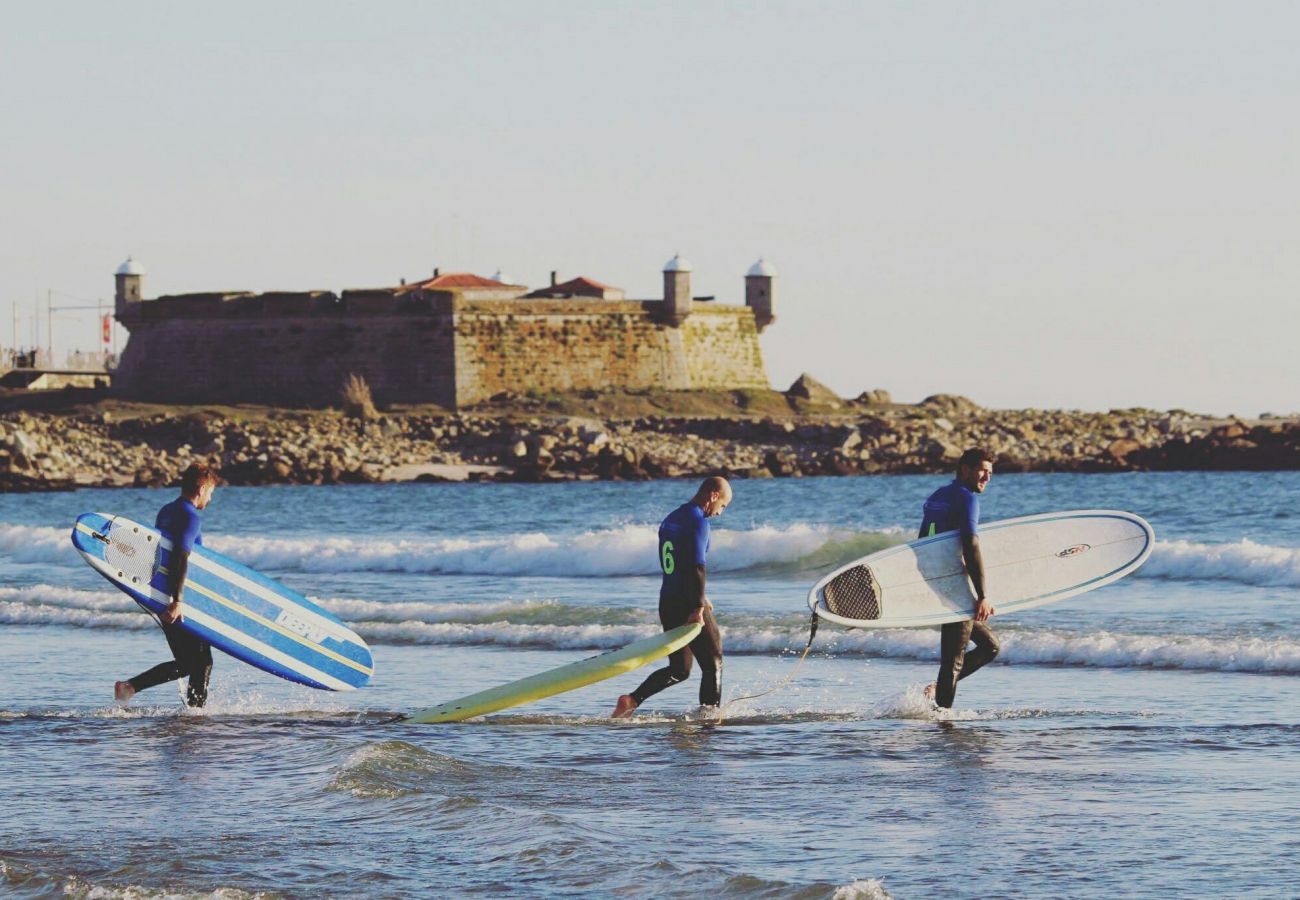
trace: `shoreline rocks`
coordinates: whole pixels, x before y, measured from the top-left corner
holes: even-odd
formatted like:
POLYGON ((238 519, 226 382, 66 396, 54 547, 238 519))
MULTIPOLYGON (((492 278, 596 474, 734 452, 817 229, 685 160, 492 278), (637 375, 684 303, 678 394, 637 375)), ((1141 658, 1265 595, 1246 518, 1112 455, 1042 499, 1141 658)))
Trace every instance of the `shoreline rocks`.
POLYGON ((262 415, 237 418, 203 410, 175 410, 123 418, 108 410, 73 413, 8 412, 0 415, 0 491, 65 490, 81 486, 159 486, 175 484, 184 468, 195 460, 217 465, 225 482, 237 485, 365 483, 414 480, 547 481, 675 478, 720 473, 739 478, 948 472, 966 446, 984 446, 996 455, 998 472, 1112 472, 1142 470, 1300 470, 1300 419, 1212 420, 1185 413, 1136 409, 1094 413, 1045 410, 984 410, 962 396, 938 395, 914 406, 892 405, 879 395, 822 412, 793 411, 789 416, 646 416, 610 418, 513 413, 382 414, 373 419, 351 418, 334 411, 265 410, 262 415))

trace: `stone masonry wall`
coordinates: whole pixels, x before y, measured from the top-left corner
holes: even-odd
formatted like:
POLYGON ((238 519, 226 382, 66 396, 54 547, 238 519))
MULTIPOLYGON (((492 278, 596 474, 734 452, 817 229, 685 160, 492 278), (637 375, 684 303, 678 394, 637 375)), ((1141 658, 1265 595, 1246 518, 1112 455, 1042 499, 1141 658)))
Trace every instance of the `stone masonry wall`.
POLYGON ((376 308, 369 312, 332 309, 294 315, 256 306, 251 314, 216 297, 204 307, 170 301, 145 301, 138 314, 122 319, 131 333, 113 384, 123 397, 162 402, 318 406, 336 403, 342 382, 350 372, 364 376, 379 403, 435 403, 449 408, 468 405, 502 392, 662 387, 671 389, 769 387, 751 309, 696 303, 690 317, 677 329, 660 322, 658 302, 574 300, 504 301, 448 299, 417 309, 376 308))
POLYGON ((456 386, 460 405, 474 403, 504 391, 565 391, 613 387, 682 389, 768 387, 752 313, 747 307, 695 305, 692 315, 676 329, 657 320, 658 302, 581 301, 497 302, 458 303, 456 309, 456 386))
POLYGON ((162 319, 134 324, 114 380, 114 389, 124 397, 160 402, 201 403, 250 403, 299 406, 318 406, 336 404, 342 382, 350 372, 364 376, 380 402, 436 403, 449 407, 454 404, 453 352, 450 316, 358 316, 248 318, 162 319))

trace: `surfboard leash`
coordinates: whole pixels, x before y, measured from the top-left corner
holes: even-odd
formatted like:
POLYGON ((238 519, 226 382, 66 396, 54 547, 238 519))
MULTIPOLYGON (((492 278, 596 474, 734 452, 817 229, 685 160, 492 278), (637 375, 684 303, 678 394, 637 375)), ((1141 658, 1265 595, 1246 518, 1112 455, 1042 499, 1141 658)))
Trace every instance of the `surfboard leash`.
POLYGON ((815 611, 811 616, 809 636, 805 647, 799 659, 789 674, 774 686, 762 692, 733 698, 725 703, 719 712, 718 723, 723 722, 722 712, 731 705, 742 701, 760 698, 780 690, 792 681, 810 652, 819 624, 819 619, 815 611))

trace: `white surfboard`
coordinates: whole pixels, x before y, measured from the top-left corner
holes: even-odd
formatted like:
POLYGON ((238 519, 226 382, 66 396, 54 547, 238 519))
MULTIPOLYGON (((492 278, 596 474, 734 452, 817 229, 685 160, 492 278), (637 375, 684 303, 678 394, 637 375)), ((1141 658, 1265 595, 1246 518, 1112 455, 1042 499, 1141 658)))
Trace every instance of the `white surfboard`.
MULTIPOLYGON (((1077 510, 998 521, 979 526, 979 542, 984 563, 986 593, 998 616, 1058 601, 1110 584, 1137 569, 1151 554, 1155 532, 1144 519, 1131 513, 1111 510, 1077 510)), ((947 532, 880 551, 843 566, 816 582, 807 599, 817 617, 849 627, 878 628, 930 626, 971 618, 977 598, 964 566, 958 532, 947 532)))

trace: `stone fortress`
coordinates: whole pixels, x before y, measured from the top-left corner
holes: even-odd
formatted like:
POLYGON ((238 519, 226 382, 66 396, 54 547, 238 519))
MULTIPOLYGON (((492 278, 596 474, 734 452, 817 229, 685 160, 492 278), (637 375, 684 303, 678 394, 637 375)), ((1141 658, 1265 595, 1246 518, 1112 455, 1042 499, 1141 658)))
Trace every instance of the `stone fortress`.
POLYGON ((727 305, 691 296, 691 264, 676 255, 663 267, 664 298, 628 301, 621 290, 582 276, 559 284, 553 271, 550 286, 531 291, 500 272, 492 278, 435 270, 428 280, 388 288, 264 293, 222 291, 143 298, 144 266, 130 258, 116 271, 115 314, 130 335, 114 377, 114 390, 123 397, 160 402, 319 406, 337 403, 343 381, 352 373, 365 378, 379 403, 434 403, 450 409, 471 405, 502 393, 544 393, 594 389, 710 389, 769 388, 757 335, 773 321, 775 268, 761 259, 745 275, 745 306, 727 305))

